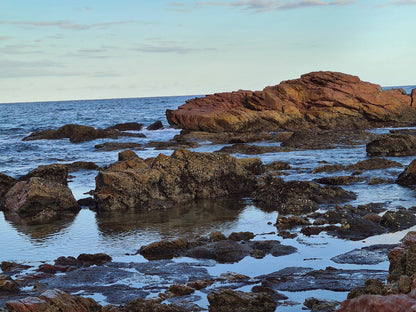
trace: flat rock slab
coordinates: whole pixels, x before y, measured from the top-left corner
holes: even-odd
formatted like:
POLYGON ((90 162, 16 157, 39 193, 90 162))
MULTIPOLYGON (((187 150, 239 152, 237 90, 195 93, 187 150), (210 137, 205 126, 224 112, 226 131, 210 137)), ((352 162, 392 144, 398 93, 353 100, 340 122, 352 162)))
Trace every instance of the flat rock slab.
POLYGON ((262 285, 278 291, 306 291, 320 289, 334 291, 349 291, 354 288, 363 286, 367 278, 386 280, 388 272, 383 270, 345 270, 328 267, 324 270, 315 270, 311 268, 295 267, 289 267, 267 275, 257 276, 256 278, 262 280, 262 285))
POLYGON ((344 264, 374 265, 383 262, 388 261, 388 257, 387 255, 393 248, 397 246, 396 244, 379 244, 371 246, 364 247, 360 249, 355 249, 346 253, 336 256, 331 258, 331 260, 337 263, 344 264))

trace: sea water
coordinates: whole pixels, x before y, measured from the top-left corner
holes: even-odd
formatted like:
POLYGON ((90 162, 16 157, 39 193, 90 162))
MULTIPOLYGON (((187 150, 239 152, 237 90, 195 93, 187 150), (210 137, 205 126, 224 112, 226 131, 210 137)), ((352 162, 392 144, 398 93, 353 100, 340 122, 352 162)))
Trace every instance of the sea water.
MULTIPOLYGON (((246 258, 236 264, 218 264, 208 267, 209 272, 215 276, 228 271, 248 275, 252 277, 277 271, 288 266, 301 266, 322 269, 328 266, 347 269, 388 269, 388 261, 375 265, 360 265, 337 264, 329 260, 334 256, 357 248, 380 243, 398 243, 408 230, 371 237, 360 241, 341 240, 323 233, 309 238, 300 234, 297 238, 284 240, 277 236, 274 225, 278 212, 265 212, 253 205, 249 199, 231 200, 226 199, 188 204, 165 211, 133 212, 106 215, 83 209, 75 217, 46 225, 28 226, 9 221, 0 211, 0 261, 17 261, 21 263, 34 264, 44 261, 51 262, 60 256, 76 256, 81 253, 103 252, 112 256, 115 261, 130 262, 142 262, 147 261, 139 255, 134 255, 141 246, 158 240, 209 235, 213 231, 221 231, 227 235, 235 231, 251 231, 257 234, 256 239, 279 239, 284 244, 295 246, 299 252, 281 257, 268 256, 263 259, 246 258)), ((193 96, 126 99, 0 104, 0 172, 17 178, 42 165, 80 161, 91 161, 102 167, 116 161, 118 151, 99 151, 93 146, 105 142, 133 142, 145 144, 151 141, 168 141, 181 131, 168 126, 165 115, 166 109, 175 109, 193 96), (66 124, 78 124, 103 128, 126 122, 138 122, 144 125, 145 138, 125 137, 117 140, 102 139, 75 144, 66 139, 54 140, 22 141, 24 137, 35 131, 57 128, 66 124), (162 121, 164 129, 149 131, 145 127, 158 120, 162 121)), ((366 159, 365 145, 359 145, 353 148, 342 148, 272 153, 259 155, 263 162, 282 161, 290 163, 292 167, 283 178, 287 180, 309 180, 330 175, 344 175, 349 173, 344 172, 312 174, 312 170, 324 161, 330 164, 350 164, 366 159)), ((354 205, 381 202, 389 209, 394 210, 401 207, 408 208, 416 206, 415 190, 392 184, 368 185, 363 182, 343 187, 357 194, 357 198, 349 203, 354 205)), ((69 186, 77 199, 85 197, 87 192, 94 189, 97 172, 81 170, 72 174, 69 186)), ((312 292, 286 293, 290 300, 301 302, 310 295, 325 298, 345 299, 346 294, 318 290, 312 292)), ((389 179, 398 175, 404 168, 390 168, 365 172, 364 175, 389 179)), ((136 151, 141 158, 155 157, 160 153, 171 155, 172 150, 157 151, 151 148, 136 151)), ((201 147, 191 150, 212 152, 224 146, 204 142, 201 147)), ((392 158, 406 166, 414 157, 392 158)), ((300 305, 293 307, 279 307, 278 311, 299 311, 300 305)), ((175 261, 193 261, 192 259, 182 258, 175 261)), ((389 131, 387 129, 373 130, 380 133, 389 131)), ((248 157, 240 154, 233 154, 237 157, 248 157)))

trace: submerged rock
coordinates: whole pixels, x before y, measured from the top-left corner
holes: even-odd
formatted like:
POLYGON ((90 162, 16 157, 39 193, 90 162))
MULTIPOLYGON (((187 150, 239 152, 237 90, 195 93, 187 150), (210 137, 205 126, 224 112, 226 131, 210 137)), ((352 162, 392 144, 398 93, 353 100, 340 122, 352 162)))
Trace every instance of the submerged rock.
POLYGON ((212 198, 248 194, 255 188, 256 182, 254 174, 250 172, 235 158, 225 154, 215 154, 191 152, 187 150, 177 150, 170 157, 162 154, 155 158, 149 169, 125 170, 116 172, 108 170, 100 172, 96 178, 96 189, 95 194, 100 210, 122 210, 134 208, 168 207, 174 203, 181 203, 204 198, 212 198))
POLYGON ((416 155, 416 137, 409 134, 386 134, 379 137, 367 144, 366 149, 368 156, 407 156, 416 155))
POLYGON ((337 263, 357 264, 362 265, 366 264, 367 265, 371 265, 380 263, 388 260, 388 253, 398 245, 390 245, 380 244, 361 248, 362 249, 355 249, 351 251, 341 255, 336 256, 331 258, 331 260, 337 263))
POLYGON ((264 293, 250 293, 239 291, 235 291, 228 289, 224 289, 215 291, 208 294, 209 308, 209 312, 274 312, 278 304, 274 301, 270 294, 264 293))
POLYGON ((4 174, 0 173, 0 198, 4 198, 2 197, 7 193, 9 189, 13 187, 16 182, 17 184, 17 180, 11 177, 4 174))
POLYGON ((126 122, 128 123, 123 123, 117 124, 113 126, 106 128, 106 130, 111 130, 128 131, 138 131, 142 130, 143 126, 142 124, 135 122, 126 122))
POLYGON ((44 223, 59 218, 62 214, 67 213, 74 214, 78 212, 80 208, 69 188, 59 183, 37 177, 33 177, 26 181, 19 182, 12 187, 5 196, 2 205, 4 210, 7 211, 19 214, 19 215, 32 218, 32 222, 37 223, 44 223))
POLYGON ((153 123, 147 127, 147 130, 158 130, 163 128, 163 125, 161 121, 157 121, 153 123))
POLYGON ((313 72, 301 76, 301 78, 282 82, 278 86, 267 87, 261 91, 254 92, 241 90, 236 92, 215 94, 190 100, 175 110, 166 110, 167 120, 171 125, 184 129, 212 132, 221 132, 225 131, 234 132, 273 131, 284 129, 298 130, 321 129, 363 129, 388 124, 399 125, 412 124, 416 119, 415 109, 411 106, 412 100, 411 96, 404 94, 399 90, 389 90, 383 91, 379 85, 361 81, 358 77, 334 72, 313 72))
POLYGON ((323 187, 316 183, 304 181, 294 181, 286 182, 282 179, 269 174, 264 176, 259 179, 257 190, 253 194, 253 199, 256 204, 263 208, 276 210, 283 214, 293 214, 298 215, 313 212, 319 208, 319 204, 330 203, 338 203, 356 198, 353 192, 348 192, 339 187, 331 187, 327 186, 323 187))

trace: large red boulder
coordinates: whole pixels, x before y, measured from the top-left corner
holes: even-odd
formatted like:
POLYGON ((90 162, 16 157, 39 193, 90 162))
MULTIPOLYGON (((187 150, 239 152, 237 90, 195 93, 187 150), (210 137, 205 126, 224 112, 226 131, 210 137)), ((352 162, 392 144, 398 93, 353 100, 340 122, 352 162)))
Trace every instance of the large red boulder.
POLYGON ((383 296, 379 295, 365 295, 349 300, 344 301, 341 305, 337 312, 402 312, 416 312, 416 299, 408 295, 402 294, 396 294, 394 295, 383 296))
POLYGON ((300 130, 315 129, 361 129, 379 126, 383 124, 404 124, 416 121, 416 108, 411 107, 413 97, 404 94, 402 90, 384 90, 378 85, 361 81, 358 77, 336 72, 313 72, 301 76, 301 78, 282 82, 278 85, 267 87, 260 91, 239 91, 228 93, 220 93, 190 100, 176 110, 167 110, 166 114, 170 124, 183 129, 213 132, 244 132, 260 130, 272 131, 282 129, 300 130))

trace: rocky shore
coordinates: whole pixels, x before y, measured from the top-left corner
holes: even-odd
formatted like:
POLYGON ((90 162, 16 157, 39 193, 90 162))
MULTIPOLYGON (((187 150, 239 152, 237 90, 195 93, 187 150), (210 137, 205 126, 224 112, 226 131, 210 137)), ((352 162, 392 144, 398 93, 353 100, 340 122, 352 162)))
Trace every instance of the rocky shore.
MULTIPOLYGON (((378 86, 341 73, 317 72, 257 92, 240 91, 191 100, 174 111, 166 111, 169 123, 183 130, 169 142, 102 142, 95 144, 96 154, 122 150, 110 165, 100 166, 90 162, 59 163, 41 166, 17 178, 0 174, 0 207, 6 220, 16 227, 41 226, 74 219, 81 210, 89 208, 95 212, 98 220, 127 220, 132 216, 152 219, 156 215, 163 219, 171 211, 178 211, 178 219, 184 218, 184 210, 202 214, 201 222, 211 222, 203 215, 218 203, 232 202, 231 219, 236 219, 242 206, 250 205, 275 217, 266 221, 274 232, 262 233, 262 224, 254 229, 224 233, 218 230, 170 239, 154 239, 149 243, 137 242, 137 249, 126 257, 141 257, 141 261, 121 262, 104 253, 63 256, 36 266, 6 261, 1 262, 0 289, 0 311, 121 311, 278 311, 280 306, 317 311, 405 311, 411 311, 416 303, 415 281, 416 233, 408 230, 416 225, 416 199, 404 197, 405 207, 385 201, 361 202, 366 189, 392 193, 403 189, 413 191, 416 183, 416 133, 412 128, 379 133, 367 129, 382 126, 407 126, 416 124, 415 91, 410 96, 399 90, 383 90, 378 86), (290 262, 300 253, 299 246, 311 238, 320 237, 353 243, 399 231, 404 238, 400 244, 374 244, 332 256, 331 264, 316 268, 306 265, 298 266, 290 262), (95 174, 95 189, 89 192, 87 197, 77 201, 68 185, 74 172, 89 170, 95 174), (215 273, 213 268, 225 266, 233 268, 242 263, 255 265, 264 259, 285 264, 268 269, 267 274, 215 273), (294 302, 291 293, 317 291, 345 293, 345 301, 330 298, 308 298, 301 302, 294 302), (313 167, 304 166, 301 160, 289 163, 278 156, 303 151, 306 157, 318 157, 313 167), (352 154, 348 161, 331 158, 319 159, 319 152, 339 150, 352 154), (159 149, 171 151, 154 157, 141 158, 139 152, 159 149), (387 262, 391 263, 388 271, 376 266, 387 262), (207 146, 214 146, 211 153, 197 150, 207 146), (96 294, 106 297, 100 301, 96 294)), ((102 129, 77 125, 68 125, 31 134, 23 141, 68 139, 75 145, 86 141, 134 137, 143 137, 141 123, 125 123, 102 129)), ((302 261, 320 261, 319 249, 316 254, 302 261)), ((157 130, 164 126, 156 122, 146 129, 157 130)))

